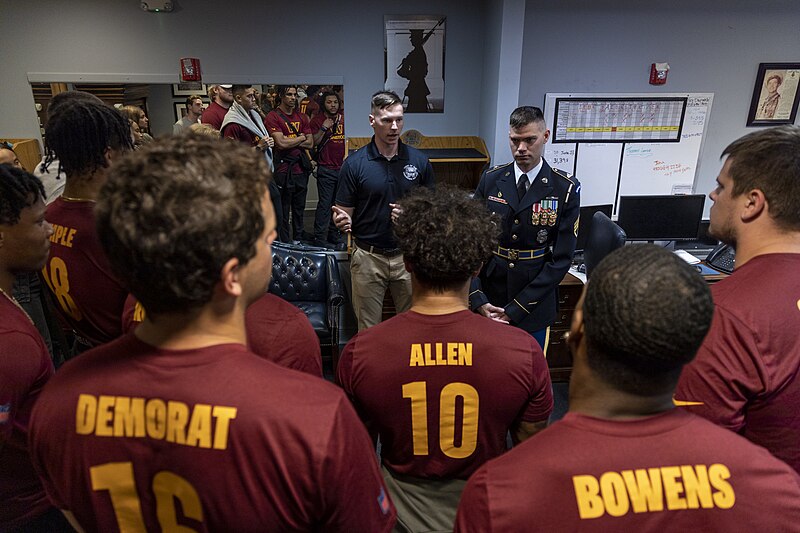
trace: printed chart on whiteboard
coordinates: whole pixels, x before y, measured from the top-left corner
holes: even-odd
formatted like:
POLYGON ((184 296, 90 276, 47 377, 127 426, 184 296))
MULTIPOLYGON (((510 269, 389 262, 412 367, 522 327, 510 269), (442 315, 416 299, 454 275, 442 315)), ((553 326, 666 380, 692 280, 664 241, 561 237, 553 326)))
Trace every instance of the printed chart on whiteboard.
POLYGON ((665 98, 557 98, 553 127, 554 134, 553 143, 582 142, 679 142, 686 108, 687 98, 665 98))
POLYGON ((581 205, 614 204, 614 213, 620 195, 680 194, 693 192, 703 140, 713 100, 713 93, 619 94, 562 94, 547 93, 545 104, 545 119, 553 133, 545 147, 544 157, 551 166, 574 174, 581 182, 581 205))

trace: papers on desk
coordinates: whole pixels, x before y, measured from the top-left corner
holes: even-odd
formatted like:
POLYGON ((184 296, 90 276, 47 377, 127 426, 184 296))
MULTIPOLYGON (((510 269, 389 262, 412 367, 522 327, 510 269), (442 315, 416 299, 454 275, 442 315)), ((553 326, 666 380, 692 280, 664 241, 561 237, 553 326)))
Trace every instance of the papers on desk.
POLYGON ((574 266, 571 266, 568 272, 578 279, 584 284, 586 284, 587 278, 586 279, 586 274, 587 273, 578 271, 577 267, 573 265, 574 266))
POLYGON ((696 264, 700 263, 700 259, 692 255, 684 250, 680 249, 678 250, 674 250, 675 254, 690 264, 696 264))

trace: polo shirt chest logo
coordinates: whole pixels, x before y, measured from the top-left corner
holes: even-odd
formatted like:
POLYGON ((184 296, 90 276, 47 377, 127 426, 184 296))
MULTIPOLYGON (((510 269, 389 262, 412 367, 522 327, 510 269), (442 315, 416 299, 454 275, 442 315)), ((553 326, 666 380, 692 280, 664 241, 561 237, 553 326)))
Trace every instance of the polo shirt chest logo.
POLYGON ((403 173, 404 177, 408 180, 411 181, 415 180, 419 175, 419 169, 414 165, 409 164, 404 166, 403 173))

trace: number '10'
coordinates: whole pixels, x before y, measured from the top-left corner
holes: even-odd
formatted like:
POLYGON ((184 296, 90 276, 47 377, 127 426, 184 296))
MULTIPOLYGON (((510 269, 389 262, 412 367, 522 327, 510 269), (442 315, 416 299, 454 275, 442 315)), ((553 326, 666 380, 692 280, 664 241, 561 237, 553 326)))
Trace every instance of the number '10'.
MULTIPOLYGON (((477 444, 479 405, 479 398, 477 390, 466 383, 454 382, 445 386, 440 393, 439 440, 439 445, 443 453, 449 457, 459 459, 468 457, 475 451, 477 444), (455 446, 455 431, 456 399, 460 396, 463 400, 463 414, 461 442, 460 446, 455 446)), ((419 381, 404 384, 402 388, 403 397, 411 400, 411 410, 413 445, 414 455, 429 455, 428 438, 427 401, 426 382, 419 381)))

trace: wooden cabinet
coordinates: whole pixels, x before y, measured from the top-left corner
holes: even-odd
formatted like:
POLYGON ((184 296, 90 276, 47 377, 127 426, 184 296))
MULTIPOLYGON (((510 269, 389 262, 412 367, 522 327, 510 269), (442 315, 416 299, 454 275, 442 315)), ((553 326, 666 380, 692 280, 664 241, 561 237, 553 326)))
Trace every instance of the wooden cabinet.
MULTIPOLYGON (((406 144, 422 151, 429 159, 433 168, 437 183, 446 183, 473 191, 477 186, 482 172, 488 166, 490 159, 485 143, 479 136, 446 136, 426 137, 416 130, 409 130, 401 135, 401 140, 406 144)), ((347 150, 348 154, 369 143, 370 137, 350 137, 347 141, 347 150)))
POLYGON ((568 382, 572 366, 572 356, 563 334, 569 331, 573 313, 580 297, 584 286, 580 280, 567 273, 558 288, 559 292, 558 298, 559 308, 556 319, 551 327, 547 354, 546 355, 552 381, 568 382))
POLYGON ((14 151, 23 167, 29 172, 33 172, 37 164, 41 161, 42 155, 38 139, 26 139, 10 138, 1 140, 9 142, 13 145, 14 151))

